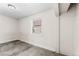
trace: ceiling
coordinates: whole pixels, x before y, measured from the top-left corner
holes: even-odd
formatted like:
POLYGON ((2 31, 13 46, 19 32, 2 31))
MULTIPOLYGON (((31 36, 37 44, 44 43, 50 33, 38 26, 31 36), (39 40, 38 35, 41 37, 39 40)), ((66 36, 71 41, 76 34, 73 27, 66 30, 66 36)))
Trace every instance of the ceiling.
POLYGON ((8 4, 6 3, 0 3, 0 14, 6 16, 11 17, 16 19, 20 19, 24 17, 25 17, 38 13, 49 9, 55 7, 55 5, 54 7, 55 3, 12 3, 12 6, 13 4, 16 8, 17 9, 12 9, 8 8, 8 4))

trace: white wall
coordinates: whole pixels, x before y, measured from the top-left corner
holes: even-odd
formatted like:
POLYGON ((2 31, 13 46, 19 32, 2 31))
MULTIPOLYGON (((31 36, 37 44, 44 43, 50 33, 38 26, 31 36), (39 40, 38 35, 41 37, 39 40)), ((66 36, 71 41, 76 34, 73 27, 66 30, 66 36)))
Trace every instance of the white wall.
POLYGON ((17 35, 18 31, 18 21, 14 19, 4 16, 0 15, 0 43, 2 43, 10 41, 17 39, 18 35, 17 37, 18 33, 17 35))
POLYGON ((75 28, 74 32, 75 36, 74 34, 75 37, 74 38, 74 46, 75 50, 74 51, 74 55, 78 55, 79 57, 79 3, 77 6, 76 16, 75 23, 74 21, 75 25, 74 29, 75 28))
POLYGON ((30 16, 22 19, 20 19, 20 24, 21 28, 20 26, 21 32, 22 37, 21 40, 29 43, 35 45, 39 47, 42 47, 53 51, 57 51, 58 50, 57 46, 58 48, 58 37, 59 39, 58 32, 59 34, 58 30, 59 32, 58 23, 59 21, 57 16, 56 18, 55 11, 56 10, 51 9, 46 11, 30 16), (39 34, 32 33, 32 22, 35 18, 36 20, 37 18, 41 18, 42 20, 42 30, 41 28, 42 32, 43 33, 39 34))
POLYGON ((74 39, 75 41, 74 36, 74 26, 76 19, 76 8, 77 7, 73 8, 69 11, 65 13, 63 13, 60 17, 60 51, 62 54, 69 55, 74 55, 74 39))

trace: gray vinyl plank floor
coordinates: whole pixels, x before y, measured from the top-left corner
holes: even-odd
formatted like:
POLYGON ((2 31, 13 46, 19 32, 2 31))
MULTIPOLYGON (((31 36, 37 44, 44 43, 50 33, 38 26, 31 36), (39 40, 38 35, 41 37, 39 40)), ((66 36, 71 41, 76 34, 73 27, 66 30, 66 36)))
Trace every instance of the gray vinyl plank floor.
POLYGON ((24 42, 17 40, 15 41, 8 42, 6 43, 0 44, 0 56, 58 56, 60 55, 56 53, 45 49, 34 46, 24 42))

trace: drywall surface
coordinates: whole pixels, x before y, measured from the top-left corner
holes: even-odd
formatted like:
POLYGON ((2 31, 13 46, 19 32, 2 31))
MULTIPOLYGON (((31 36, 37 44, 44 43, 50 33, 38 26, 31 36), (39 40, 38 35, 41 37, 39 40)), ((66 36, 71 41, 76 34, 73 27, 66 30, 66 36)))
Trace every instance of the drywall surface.
POLYGON ((0 15, 0 43, 4 43, 12 40, 16 40, 18 36, 18 21, 14 19, 4 16, 0 15))
POLYGON ((74 33, 74 37, 75 35, 74 40, 74 46, 75 50, 74 51, 74 55, 79 56, 79 4, 77 4, 77 9, 76 14, 75 25, 74 30, 75 28, 74 33))
POLYGON ((60 17, 60 53, 67 55, 74 55, 74 26, 76 19, 76 8, 72 8, 71 10, 67 12, 62 14, 60 17))
POLYGON ((39 47, 45 48, 53 51, 57 51, 58 50, 57 46, 58 48, 58 37, 59 39, 58 32, 59 34, 58 30, 59 32, 59 27, 58 26, 59 22, 58 18, 55 14, 55 10, 51 9, 46 11, 30 16, 22 19, 20 19, 19 24, 20 22, 20 27, 21 31, 20 29, 21 35, 21 40, 29 43, 35 45, 39 47), (41 33, 32 33, 32 29, 33 23, 32 25, 33 21, 33 20, 37 19, 40 18, 42 22, 41 31, 41 33))

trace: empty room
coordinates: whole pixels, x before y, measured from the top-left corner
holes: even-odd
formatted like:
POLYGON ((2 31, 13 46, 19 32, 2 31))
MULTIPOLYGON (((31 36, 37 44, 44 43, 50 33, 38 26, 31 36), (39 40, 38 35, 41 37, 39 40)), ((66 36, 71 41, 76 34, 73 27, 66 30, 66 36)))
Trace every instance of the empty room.
POLYGON ((0 56, 79 56, 79 25, 78 27, 79 23, 79 3, 0 3, 0 56))

